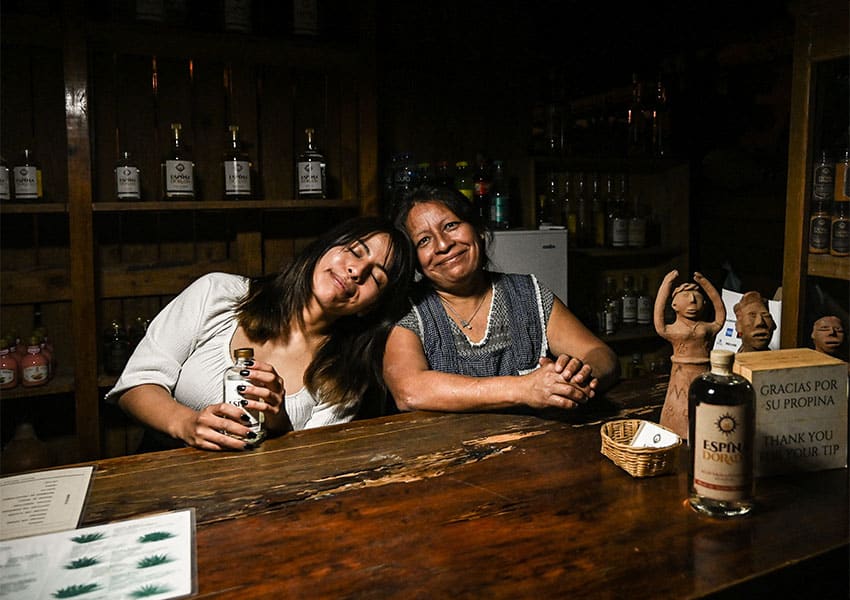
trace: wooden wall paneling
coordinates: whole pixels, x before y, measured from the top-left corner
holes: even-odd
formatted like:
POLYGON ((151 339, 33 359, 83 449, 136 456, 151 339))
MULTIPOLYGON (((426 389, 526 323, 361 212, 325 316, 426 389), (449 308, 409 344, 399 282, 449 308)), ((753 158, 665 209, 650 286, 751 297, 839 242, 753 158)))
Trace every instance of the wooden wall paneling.
MULTIPOLYGON (((66 145, 65 112, 65 97, 62 86, 63 76, 63 64, 61 52, 55 49, 32 48, 33 70, 32 78, 33 94, 33 110, 37 118, 33 118, 34 148, 42 169, 44 200, 52 202, 67 202, 68 190, 68 163, 65 151, 66 145)), ((74 104, 85 110, 85 98, 82 104, 74 104)))
POLYGON ((381 212, 379 194, 380 190, 379 181, 381 170, 378 163, 377 132, 377 123, 376 28, 376 1, 357 2, 357 11, 359 22, 357 27, 359 51, 359 61, 357 67, 357 105, 358 127, 358 161, 359 173, 357 190, 362 214, 377 214, 381 212))
POLYGON ((193 144, 192 153, 195 162, 196 196, 199 200, 223 200, 223 174, 221 162, 227 138, 227 128, 225 108, 224 65, 217 61, 194 59, 191 79, 193 144))
POLYGON ((38 240, 36 261, 39 267, 55 267, 68 268, 70 259, 69 250, 69 232, 67 215, 63 213, 47 213, 35 215, 34 219, 36 230, 38 234, 38 240))
POLYGON ((326 143, 319 149, 324 152, 328 168, 328 197, 337 199, 342 197, 345 162, 342 150, 342 143, 341 134, 342 130, 341 115, 343 103, 354 101, 354 98, 346 98, 342 96, 341 79, 341 73, 334 71, 327 74, 324 80, 324 92, 326 109, 325 124, 325 135, 326 143))
POLYGON ((292 82, 289 68, 277 65, 263 65, 260 69, 258 81, 258 155, 259 171, 263 179, 264 197, 269 200, 278 200, 295 198, 294 187, 293 124, 292 82))
POLYGON ((83 36, 83 27, 77 16, 82 13, 69 10, 65 15, 66 26, 63 41, 64 79, 60 76, 58 81, 64 81, 65 116, 63 131, 67 131, 67 175, 71 260, 70 269, 72 298, 71 309, 71 327, 75 345, 74 366, 76 434, 82 461, 100 456, 100 434, 99 401, 96 364, 92 357, 97 356, 97 334, 91 327, 96 321, 94 291, 92 214, 91 210, 92 180, 89 109, 87 48, 83 36))
POLYGON ((359 147, 358 110, 360 97, 355 74, 342 73, 337 81, 338 85, 334 86, 331 96, 338 105, 339 121, 339 156, 340 156, 338 197, 347 201, 360 199, 358 182, 360 162, 358 152, 359 147))
POLYGON ((118 112, 120 83, 118 81, 120 67, 117 54, 103 51, 93 51, 91 55, 92 87, 91 91, 93 132, 92 141, 94 178, 93 183, 93 201, 98 202, 115 200, 115 184, 113 167, 119 155, 117 147, 119 135, 118 112))
POLYGON ((32 71, 32 62, 27 48, 22 46, 7 46, 2 47, 3 59, 0 63, 0 90, 2 97, 0 104, 0 115, 2 119, 2 127, 0 127, 0 151, 7 160, 9 168, 12 168, 25 147, 31 144, 33 136, 32 89, 31 81, 32 71))
MULTIPOLYGON (((234 219, 233 213, 225 212, 217 212, 200 211, 195 214, 195 243, 197 260, 202 263, 214 263, 227 261, 231 256, 231 248, 234 238, 234 233, 232 223, 234 219)), ((209 268, 216 268, 213 264, 209 268)))
POLYGON ((158 211, 157 216, 157 223, 159 262, 165 266, 191 264, 197 260, 196 237, 197 233, 195 213, 183 211, 158 211))

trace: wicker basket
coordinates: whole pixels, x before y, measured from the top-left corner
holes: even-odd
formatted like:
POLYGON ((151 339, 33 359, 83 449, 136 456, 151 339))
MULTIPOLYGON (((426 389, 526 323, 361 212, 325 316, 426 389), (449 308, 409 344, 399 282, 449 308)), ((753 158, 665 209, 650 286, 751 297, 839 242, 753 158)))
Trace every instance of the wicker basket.
POLYGON ((601 453, 609 458, 617 465, 634 477, 650 477, 675 472, 677 465, 678 448, 683 444, 680 438, 677 443, 663 448, 635 447, 628 445, 636 434, 642 421, 638 419, 610 421, 601 426, 601 453))

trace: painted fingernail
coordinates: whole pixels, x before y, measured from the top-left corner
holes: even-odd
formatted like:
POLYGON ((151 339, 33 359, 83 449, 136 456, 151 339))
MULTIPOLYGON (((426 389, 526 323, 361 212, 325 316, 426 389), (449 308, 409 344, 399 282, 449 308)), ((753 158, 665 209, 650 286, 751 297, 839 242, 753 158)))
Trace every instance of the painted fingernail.
POLYGON ((242 369, 239 374, 246 377, 250 375, 250 371, 246 369, 242 369))
POLYGON ((253 444, 247 443, 244 445, 244 449, 247 450, 252 450, 256 447, 253 444))
POLYGON ((253 419, 252 418, 250 415, 246 414, 242 414, 240 417, 243 421, 249 422, 253 419))
POLYGON ((248 405, 248 400, 243 399, 240 401, 240 405, 244 407, 247 407, 248 405))
POLYGON ((243 363, 247 366, 252 366, 254 365, 254 361, 252 360, 247 360, 243 363))
POLYGON ((237 385, 237 391, 241 393, 242 392, 243 392, 247 389, 247 385, 243 385, 239 384, 241 385, 237 385))
POLYGON ((250 439, 254 439, 257 437, 255 432, 251 431, 249 431, 246 435, 247 438, 250 439))

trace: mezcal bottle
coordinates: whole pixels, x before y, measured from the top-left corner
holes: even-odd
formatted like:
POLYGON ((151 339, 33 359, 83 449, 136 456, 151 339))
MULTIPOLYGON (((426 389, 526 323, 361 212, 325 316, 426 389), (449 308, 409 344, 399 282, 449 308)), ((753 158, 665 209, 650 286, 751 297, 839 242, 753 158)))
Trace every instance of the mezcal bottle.
POLYGON ((223 157, 224 195, 226 199, 248 199, 252 195, 251 172, 252 165, 248 157, 243 151, 239 136, 239 127, 232 124, 229 128, 230 136, 230 144, 223 157))
POLYGON ((315 147, 313 141, 314 130, 308 127, 305 131, 307 138, 305 150, 299 154, 296 164, 297 182, 297 194, 299 198, 325 199, 327 194, 326 183, 326 165, 324 156, 315 147))
POLYGON ((731 372, 735 354, 727 350, 712 350, 710 355, 711 371, 698 376, 691 384, 689 390, 689 438, 690 450, 689 473, 689 503, 697 512, 715 517, 733 517, 750 513, 754 504, 753 452, 755 395, 751 384, 744 378, 731 372))
POLYGON ((249 361, 253 361, 253 348, 239 348, 234 351, 234 364, 225 370, 223 380, 224 401, 241 408, 246 416, 243 424, 249 427, 254 436, 245 440, 252 444, 260 443, 264 436, 263 423, 265 414, 256 410, 248 410, 241 405, 243 398, 238 387, 252 385, 248 373, 249 361))
POLYGON ((172 123, 171 128, 173 132, 173 142, 169 152, 162 164, 164 196, 166 200, 195 200, 194 173, 194 164, 182 140, 182 125, 178 123, 172 123))

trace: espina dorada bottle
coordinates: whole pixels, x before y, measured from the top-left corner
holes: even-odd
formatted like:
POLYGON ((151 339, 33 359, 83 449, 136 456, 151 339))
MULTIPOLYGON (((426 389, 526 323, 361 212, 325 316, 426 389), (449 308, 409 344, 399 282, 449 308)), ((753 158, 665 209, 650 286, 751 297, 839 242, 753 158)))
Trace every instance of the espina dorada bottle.
POLYGON ((698 376, 689 387, 689 430, 690 450, 689 473, 689 503, 697 512, 716 517, 732 517, 746 514, 752 510, 754 502, 753 455, 755 394, 751 384, 744 378, 731 372, 735 354, 726 350, 712 350, 710 355, 711 371, 698 376))
POLYGON ((182 125, 178 123, 171 123, 173 135, 171 148, 162 163, 163 183, 164 196, 166 200, 195 200, 194 164, 182 140, 182 125))
POLYGON ((234 364, 225 370, 223 380, 224 401, 242 409, 245 415, 242 423, 249 428, 255 437, 244 439, 250 443, 255 444, 260 442, 264 436, 263 426, 264 414, 260 411, 244 409, 241 403, 243 398, 238 387, 252 385, 248 375, 248 366, 245 362, 253 359, 253 348, 239 348, 234 350, 234 364))

